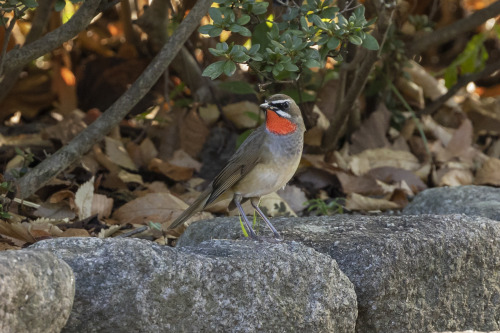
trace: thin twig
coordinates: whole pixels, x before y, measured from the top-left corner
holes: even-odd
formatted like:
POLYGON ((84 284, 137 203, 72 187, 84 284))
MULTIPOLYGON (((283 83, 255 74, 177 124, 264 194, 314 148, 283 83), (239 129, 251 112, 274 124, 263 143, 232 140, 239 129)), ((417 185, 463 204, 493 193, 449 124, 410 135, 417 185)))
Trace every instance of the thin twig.
POLYGON ((5 31, 4 38, 0 55, 0 77, 3 73, 4 64, 5 56, 6 52, 12 31, 17 20, 15 16, 14 16, 10 19, 8 27, 6 27, 5 31))
POLYGON ((123 234, 121 234, 113 238, 124 238, 132 236, 145 231, 148 229, 148 226, 143 226, 136 229, 130 231, 123 234))
POLYGON ((418 113, 420 114, 431 114, 438 110, 444 103, 458 92, 461 88, 465 86, 470 82, 476 81, 480 79, 491 75, 500 69, 500 61, 496 61, 498 62, 491 63, 485 66, 485 67, 482 71, 475 73, 462 76, 457 80, 456 84, 451 87, 447 92, 435 100, 425 108, 418 113))
POLYGON ((500 1, 496 1, 489 6, 478 11, 463 19, 457 21, 450 25, 418 37, 410 45, 407 54, 411 56, 421 53, 433 45, 444 43, 452 40, 459 35, 470 31, 484 23, 488 19, 496 17, 500 14, 500 1))
MULTIPOLYGON (((97 142, 103 139, 126 115, 147 93, 167 68, 188 38, 195 30, 201 19, 207 12, 213 1, 205 0, 199 0, 178 27, 173 35, 140 76, 125 93, 96 120, 80 133, 70 142, 51 156, 43 161, 18 180, 17 185, 18 195, 21 199, 28 197, 69 166, 80 158, 97 142)), ((86 4, 92 0, 85 0, 86 4)))

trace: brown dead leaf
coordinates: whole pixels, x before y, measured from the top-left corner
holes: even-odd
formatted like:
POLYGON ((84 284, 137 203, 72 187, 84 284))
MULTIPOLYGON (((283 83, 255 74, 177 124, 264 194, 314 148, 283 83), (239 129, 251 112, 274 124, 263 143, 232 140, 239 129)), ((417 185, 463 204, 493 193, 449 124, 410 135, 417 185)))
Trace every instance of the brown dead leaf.
POLYGON ((414 173, 410 171, 399 168, 389 167, 382 167, 369 170, 367 174, 375 179, 381 180, 385 183, 389 184, 393 184, 398 183, 404 181, 409 187, 413 193, 417 193, 427 188, 426 184, 414 173))
POLYGON ((109 217, 111 214, 112 209, 114 200, 113 199, 101 194, 94 194, 92 199, 91 210, 91 216, 96 215, 96 213, 99 219, 107 217, 109 217))
POLYGON ((75 198, 74 201, 77 209, 77 213, 80 220, 82 220, 91 216, 92 216, 92 205, 94 193, 94 179, 92 176, 92 179, 88 181, 81 185, 75 194, 75 198))
POLYGON ((362 175, 374 168, 383 167, 394 167, 412 171, 417 170, 420 166, 418 159, 411 153, 403 151, 396 151, 386 148, 380 148, 376 149, 368 149, 357 155, 355 155, 350 158, 349 165, 350 170, 356 175, 362 175))
POLYGON ((194 169, 192 168, 188 168, 175 165, 168 162, 161 161, 161 160, 156 158, 151 160, 148 166, 148 169, 155 172, 161 173, 170 178, 176 181, 183 181, 188 180, 193 177, 194 169))
MULTIPOLYGON (((422 88, 424 96, 433 100, 437 99, 448 91, 443 82, 440 82, 419 64, 412 60, 408 62, 409 66, 404 67, 405 72, 410 75, 411 81, 418 85, 422 88)), ((453 109, 458 109, 459 107, 452 97, 445 102, 445 105, 453 109)))
MULTIPOLYGON (((443 162, 448 161, 456 157, 462 157, 463 160, 467 152, 472 149, 471 145, 473 140, 473 129, 472 124, 467 118, 459 128, 455 131, 453 135, 446 145, 446 149, 442 150, 438 153, 436 155, 437 160, 443 162)), ((473 156, 469 156, 469 160, 471 161, 473 156)))
POLYGON ((389 146, 389 142, 386 137, 389 127, 389 122, 391 117, 391 113, 384 104, 380 104, 376 111, 371 114, 368 119, 366 119, 358 130, 351 135, 352 144, 350 147, 351 154, 357 154, 367 149, 380 148, 384 148, 389 146))
POLYGON ((287 185, 282 189, 278 189, 277 193, 290 207, 294 212, 298 213, 303 211, 307 207, 303 204, 308 200, 303 190, 297 186, 291 185, 287 185))
POLYGON ((455 186, 470 185, 473 183, 474 179, 472 172, 468 169, 446 168, 442 168, 436 172, 435 179, 435 183, 439 186, 455 186))
POLYGON ((183 118, 179 125, 180 147, 186 152, 190 155, 196 157, 201 151, 210 132, 208 128, 200 117, 198 113, 193 109, 183 118))
POLYGON ((200 116, 203 120, 207 126, 213 126, 220 116, 220 112, 218 107, 214 104, 209 104, 205 106, 200 106, 198 110, 200 116))
POLYGON ((427 115, 423 115, 422 118, 423 129, 432 133, 434 137, 438 139, 442 144, 445 147, 453 137, 454 130, 449 128, 444 127, 438 124, 431 116, 427 115))
POLYGON ((87 230, 83 229, 75 228, 70 228, 64 231, 63 231, 60 237, 90 237, 90 235, 87 230))
POLYGON ((11 223, 1 220, 0 221, 0 234, 6 236, 22 241, 22 244, 30 243, 31 244, 36 242, 35 238, 29 233, 27 228, 26 228, 25 224, 19 222, 11 223))
POLYGON ((321 146, 324 132, 329 128, 330 122, 317 105, 314 105, 313 110, 312 109, 313 114, 317 116, 316 123, 314 127, 307 130, 304 136, 304 140, 305 144, 312 146, 321 146))
POLYGON ((68 201, 70 206, 74 205, 74 201, 75 195, 72 191, 68 190, 61 190, 51 195, 48 200, 49 203, 54 204, 59 203, 64 201, 68 201))
POLYGON ((125 170, 120 170, 117 175, 118 178, 126 184, 133 183, 139 184, 143 184, 143 180, 141 175, 139 174, 132 173, 125 170))
POLYGON ((381 211, 401 209, 402 207, 398 203, 385 199, 372 198, 360 195, 356 193, 352 193, 347 196, 345 205, 347 209, 354 211, 381 211))
POLYGON ((181 149, 182 150, 179 150, 175 151, 172 157, 169 161, 172 165, 189 169, 193 169, 197 171, 198 172, 201 170, 202 164, 196 160, 191 157, 191 156, 181 149))
POLYGON ((69 203, 65 202, 60 202, 55 204, 47 203, 42 203, 38 209, 33 213, 36 216, 44 218, 59 219, 67 219, 71 220, 76 217, 76 213, 69 207, 69 203))
POLYGON ((170 193, 152 193, 131 201, 122 206, 113 213, 113 218, 119 220, 121 224, 125 224, 129 223, 134 224, 146 224, 150 221, 160 223, 171 222, 189 206, 181 200, 170 193))
POLYGON ((500 133, 500 108, 498 105, 497 99, 479 99, 472 96, 466 98, 462 105, 464 111, 467 115, 474 125, 474 133, 489 132, 496 134, 500 133))
POLYGON ((500 186, 500 159, 496 158, 489 158, 482 166, 477 172, 476 177, 474 183, 480 185, 487 185, 500 186))
POLYGON ((241 101, 243 102, 234 103, 223 106, 222 109, 223 115, 230 121, 239 129, 245 129, 254 128, 264 120, 264 113, 260 109, 258 105, 249 101, 241 101))
POLYGON ((105 138, 106 154, 110 159, 114 163, 124 168, 135 171, 138 170, 136 166, 129 155, 122 141, 114 139, 108 136, 105 138))
POLYGON ((61 141, 62 144, 66 144, 70 142, 74 137, 87 127, 87 126, 83 119, 85 115, 82 111, 78 110, 73 110, 61 121, 55 125, 46 128, 41 132, 44 139, 53 139, 61 141))
POLYGON ((379 195, 383 194, 383 190, 381 188, 376 182, 374 178, 366 175, 361 176, 357 176, 353 175, 343 172, 337 172, 336 175, 340 182, 342 186, 342 190, 345 194, 356 193, 366 195, 379 195))
POLYGON ((58 97, 58 101, 57 108, 63 116, 68 114, 77 108, 76 81, 75 75, 73 73, 69 68, 60 64, 59 62, 53 62, 52 74, 53 72, 52 81, 52 90, 58 97))
POLYGON ((398 89, 402 94, 410 105, 413 105, 422 110, 425 106, 424 96, 422 87, 402 76, 400 76, 396 83, 398 89))

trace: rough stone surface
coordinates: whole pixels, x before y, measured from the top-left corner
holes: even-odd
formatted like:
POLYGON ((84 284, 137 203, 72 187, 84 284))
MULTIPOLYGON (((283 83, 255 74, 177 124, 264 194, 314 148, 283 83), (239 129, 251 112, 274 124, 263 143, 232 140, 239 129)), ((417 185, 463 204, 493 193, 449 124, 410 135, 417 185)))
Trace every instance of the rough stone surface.
POLYGON ((471 186, 446 187, 434 188, 420 192, 408 206, 402 212, 407 215, 430 214, 464 214, 472 216, 481 216, 500 221, 500 188, 489 187, 485 186, 471 186))
POLYGON ((295 242, 275 244, 246 241, 211 241, 180 249, 159 246, 151 242, 129 239, 68 238, 42 241, 32 247, 52 251, 72 267, 76 278, 76 293, 73 311, 63 332, 354 332, 357 312, 356 299, 353 286, 331 258, 295 242))
POLYGON ((73 273, 70 267, 51 253, 47 251, 20 250, 16 251, 0 251, 0 332, 5 333, 33 332, 48 333, 61 331, 67 321, 70 314, 75 290, 73 273))
MULTIPOLYGON (((339 215, 330 217, 308 218, 277 218, 272 220, 274 225, 287 241, 298 241, 334 258, 342 270, 354 284, 358 298, 358 309, 357 332, 418 332, 478 330, 490 331, 500 329, 500 222, 481 217, 470 217, 463 215, 380 216, 374 217, 364 216, 339 215)), ((222 218, 193 223, 179 240, 179 246, 194 245, 205 239, 236 238, 241 237, 241 229, 237 218, 222 218)), ((262 230, 268 235, 266 226, 261 226, 262 230)))

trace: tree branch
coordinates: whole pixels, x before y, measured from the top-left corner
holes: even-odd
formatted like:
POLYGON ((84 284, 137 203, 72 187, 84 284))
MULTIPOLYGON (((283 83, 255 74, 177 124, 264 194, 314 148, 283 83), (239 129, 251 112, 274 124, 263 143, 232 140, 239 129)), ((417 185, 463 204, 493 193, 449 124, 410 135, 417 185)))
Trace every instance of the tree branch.
POLYGON ((25 199, 78 159, 85 153, 97 142, 103 139, 106 134, 122 120, 125 116, 151 88, 166 69, 188 38, 195 30, 204 14, 205 15, 212 4, 212 0, 199 0, 179 26, 168 42, 162 49, 128 91, 124 94, 95 121, 77 136, 66 146, 62 148, 31 170, 17 182, 18 196, 25 199))
POLYGON ((456 84, 451 87, 447 92, 435 100, 425 108, 421 110, 418 114, 431 114, 438 110, 447 100, 455 95, 462 87, 466 86, 469 82, 476 81, 482 78, 486 77, 499 70, 500 70, 500 60, 486 65, 482 71, 475 73, 462 76, 457 80, 456 84))
MULTIPOLYGON (((40 57, 58 47, 68 40, 74 37, 80 32, 87 27, 95 15, 101 0, 85 0, 79 10, 78 10, 67 23, 26 45, 19 49, 12 50, 6 54, 4 65, 5 70, 0 85, 0 102, 4 99, 16 81, 20 70, 28 63, 40 57)), ((33 38, 28 36, 28 42, 33 38)))
POLYGON ((429 33, 419 36, 413 41, 406 53, 410 56, 422 53, 424 51, 432 45, 444 43, 453 39, 458 35, 472 30, 480 25, 489 19, 500 15, 500 1, 496 1, 489 6, 481 10, 477 11, 469 16, 453 23, 450 25, 429 33))
MULTIPOLYGON (((354 80, 348 84, 348 89, 346 94, 343 98, 338 109, 335 112, 330 120, 330 126, 325 132, 322 142, 323 150, 327 152, 332 151, 336 146, 341 135, 343 126, 344 126, 353 106, 360 95, 366 84, 369 75, 375 63, 379 58, 379 52, 360 49, 365 55, 358 68, 355 69, 355 73, 354 80)), ((380 50, 383 46, 382 41, 385 41, 385 36, 392 21, 392 13, 394 8, 389 9, 385 6, 384 1, 378 1, 377 9, 378 13, 377 29, 374 34, 380 44, 380 50)))

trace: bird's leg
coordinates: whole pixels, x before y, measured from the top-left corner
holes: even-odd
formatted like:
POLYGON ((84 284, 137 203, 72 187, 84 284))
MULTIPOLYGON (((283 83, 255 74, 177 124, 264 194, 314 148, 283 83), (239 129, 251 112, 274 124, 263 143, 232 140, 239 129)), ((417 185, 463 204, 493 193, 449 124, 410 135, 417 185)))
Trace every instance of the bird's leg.
POLYGON ((246 226, 251 238, 255 240, 259 239, 258 238, 251 225, 241 205, 242 195, 238 193, 236 193, 233 198, 233 201, 239 210, 242 217, 246 226))
POLYGON ((266 223, 272 231, 274 235, 275 239, 280 240, 284 239, 281 236, 265 215, 261 210, 259 207, 259 205, 260 199, 255 198, 251 198, 251 202, 252 206, 256 209, 257 212, 266 223))

